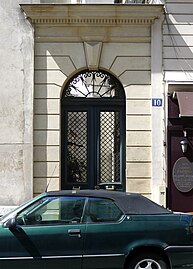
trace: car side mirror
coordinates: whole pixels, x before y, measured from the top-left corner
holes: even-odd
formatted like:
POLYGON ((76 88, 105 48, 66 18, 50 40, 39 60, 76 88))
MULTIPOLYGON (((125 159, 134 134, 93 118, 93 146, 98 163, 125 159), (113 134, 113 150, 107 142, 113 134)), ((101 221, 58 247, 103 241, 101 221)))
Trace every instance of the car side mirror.
POLYGON ((10 229, 11 228, 13 228, 11 229, 16 228, 17 224, 16 226, 16 219, 17 218, 14 217, 10 218, 5 224, 4 222, 4 226, 5 228, 9 228, 10 229))

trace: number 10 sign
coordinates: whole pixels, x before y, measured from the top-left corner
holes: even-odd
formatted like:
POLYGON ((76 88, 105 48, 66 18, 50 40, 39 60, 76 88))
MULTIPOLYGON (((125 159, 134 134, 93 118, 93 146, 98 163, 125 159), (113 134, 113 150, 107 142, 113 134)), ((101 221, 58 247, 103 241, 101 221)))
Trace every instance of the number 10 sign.
POLYGON ((152 98, 152 106, 155 107, 162 107, 162 102, 163 104, 162 99, 163 98, 152 98))

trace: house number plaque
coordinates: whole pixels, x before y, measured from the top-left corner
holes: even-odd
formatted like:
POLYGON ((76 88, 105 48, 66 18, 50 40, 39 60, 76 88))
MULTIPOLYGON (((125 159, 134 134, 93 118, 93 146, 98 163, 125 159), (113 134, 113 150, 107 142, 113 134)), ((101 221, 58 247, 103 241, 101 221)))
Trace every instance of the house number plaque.
POLYGON ((180 157, 175 163, 173 169, 173 181, 175 186, 179 191, 184 192, 188 192, 192 190, 193 188, 193 163, 189 161, 186 157, 180 157))

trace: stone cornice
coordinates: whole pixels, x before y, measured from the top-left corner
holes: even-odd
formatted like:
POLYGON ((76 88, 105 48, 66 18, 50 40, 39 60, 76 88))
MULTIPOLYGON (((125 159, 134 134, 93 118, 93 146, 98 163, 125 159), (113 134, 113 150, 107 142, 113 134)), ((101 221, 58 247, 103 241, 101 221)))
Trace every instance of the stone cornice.
POLYGON ((27 19, 30 19, 33 24, 60 24, 73 26, 88 26, 86 25, 92 26, 101 25, 105 26, 120 25, 150 25, 163 14, 164 10, 163 5, 132 4, 119 5, 105 4, 101 5, 93 4, 85 4, 87 5, 79 4, 20 4, 21 7, 27 19))

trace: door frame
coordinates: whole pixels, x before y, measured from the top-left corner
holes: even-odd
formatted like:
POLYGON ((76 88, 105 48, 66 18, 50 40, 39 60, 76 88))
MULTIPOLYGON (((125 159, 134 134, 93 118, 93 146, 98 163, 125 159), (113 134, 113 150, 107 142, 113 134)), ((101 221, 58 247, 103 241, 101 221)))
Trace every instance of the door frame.
MULTIPOLYGON (((126 101, 124 89, 122 85, 116 77, 109 73, 101 70, 97 71, 84 70, 76 74, 71 78, 69 80, 64 87, 63 92, 61 98, 61 188, 64 189, 68 188, 73 189, 80 188, 80 184, 73 183, 70 187, 67 187, 65 183, 66 173, 65 165, 63 165, 65 161, 67 149, 67 132, 65 127, 67 126, 67 122, 66 111, 80 111, 83 107, 82 111, 86 111, 91 112, 92 107, 96 107, 96 111, 120 111, 120 128, 121 132, 120 139, 120 182, 106 182, 99 185, 95 178, 92 182, 93 173, 88 175, 88 180, 91 180, 89 184, 87 185, 82 184, 82 188, 88 188, 92 189, 97 188, 106 188, 125 191, 126 187, 126 174, 125 176, 126 168, 126 101), (81 80, 89 76, 89 72, 97 77, 97 73, 102 79, 104 74, 105 79, 98 86, 97 90, 100 91, 104 84, 108 82, 111 83, 108 85, 114 86, 111 91, 115 90, 114 95, 107 96, 100 95, 99 97, 95 98, 89 96, 81 97, 72 96, 70 91, 73 87, 73 91, 77 85, 81 80), (81 74, 83 75, 81 78, 81 74)), ((88 134, 89 139, 88 142, 88 151, 89 149, 89 145, 93 145, 93 138, 89 138, 90 134, 88 134)), ((94 148, 95 152, 96 151, 97 159, 99 159, 99 152, 97 152, 97 146, 95 143, 94 148)), ((88 91, 88 84, 83 81, 83 85, 88 91)), ((91 161, 96 163, 96 159, 94 156, 91 161)), ((98 123, 92 123, 95 124, 91 127, 94 129, 94 125, 98 123)), ((97 173, 95 170, 95 176, 97 173)), ((91 125, 90 122, 87 123, 91 125)), ((100 169, 96 167, 95 169, 100 169)), ((88 121, 90 121, 89 117, 88 121)))
POLYGON ((126 186, 125 174, 126 166, 126 127, 125 105, 121 105, 120 101, 104 100, 104 103, 100 98, 100 101, 95 99, 88 100, 78 100, 78 106, 76 100, 71 101, 66 104, 66 102, 63 103, 61 109, 61 157, 61 188, 64 189, 75 189, 81 187, 86 189, 105 188, 125 190, 126 186), (93 181, 88 182, 88 184, 84 183, 80 184, 76 183, 69 184, 68 188, 65 182, 65 178, 67 177, 67 173, 66 169, 63 164, 66 158, 67 146, 67 131, 65 127, 67 126, 67 118, 66 113, 69 111, 86 111, 92 115, 88 115, 88 128, 90 128, 87 133, 88 137, 88 154, 89 158, 88 163, 89 168, 88 171, 88 180, 93 177, 93 181), (111 182, 103 183, 99 183, 96 177, 97 173, 97 169, 99 169, 99 147, 96 142, 97 138, 92 135, 93 130, 97 129, 97 133, 99 133, 99 119, 98 114, 103 111, 112 112, 116 111, 120 111, 120 129, 121 133, 120 138, 120 182, 116 182, 112 183, 111 182), (95 171, 90 171, 92 170, 90 164, 91 162, 96 163, 95 167, 95 171), (93 149, 90 145, 94 146, 95 155, 90 153, 93 149), (93 121, 93 117, 97 118, 96 122, 93 121))
POLYGON ((168 117, 167 136, 167 140, 168 144, 167 149, 167 195, 166 204, 169 209, 176 211, 181 211, 185 212, 189 211, 193 211, 192 200, 193 202, 193 189, 187 192, 183 192, 177 189, 173 181, 173 169, 175 164, 179 159, 184 157, 188 160, 192 162, 193 160, 193 131, 192 127, 193 119, 192 117, 186 118, 188 117, 179 117, 179 113, 180 115, 178 100, 171 95, 168 98, 168 117), (185 139, 189 141, 189 148, 187 152, 183 153, 179 142, 185 139), (177 143, 172 142, 172 138, 177 140, 177 143))

